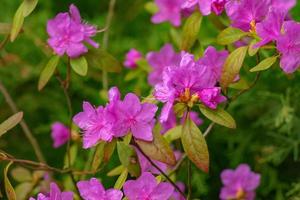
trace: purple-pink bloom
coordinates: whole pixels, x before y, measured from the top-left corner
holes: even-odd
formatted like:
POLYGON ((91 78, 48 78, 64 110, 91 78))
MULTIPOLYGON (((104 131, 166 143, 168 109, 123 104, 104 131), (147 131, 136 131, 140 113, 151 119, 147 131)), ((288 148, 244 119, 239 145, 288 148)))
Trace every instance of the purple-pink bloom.
POLYGON ((155 4, 158 6, 159 10, 156 14, 152 16, 151 21, 156 24, 159 23, 166 22, 164 21, 169 21, 172 25, 176 26, 180 26, 181 22, 181 5, 183 1, 184 0, 155 0, 155 4))
POLYGON ((98 108, 93 107, 89 102, 83 102, 83 112, 78 113, 78 114, 73 117, 73 122, 79 127, 83 130, 83 148, 89 148, 96 145, 100 140, 110 142, 113 138, 114 134, 112 129, 114 124, 115 120, 114 116, 105 108, 103 106, 99 106, 98 108))
POLYGON ((142 58, 142 54, 138 51, 136 49, 132 48, 126 55, 126 57, 124 63, 123 63, 125 67, 126 67, 130 69, 136 68, 137 66, 137 61, 141 59, 142 58))
POLYGON ((226 97, 221 95, 221 88, 219 87, 215 87, 213 88, 206 88, 202 90, 198 93, 200 101, 205 105, 210 108, 212 109, 216 109, 218 105, 219 104, 225 101, 226 101, 226 97))
POLYGON ((270 0, 272 1, 271 5, 272 3, 272 7, 278 10, 281 10, 286 12, 293 8, 296 4, 297 3, 296 0, 270 0))
POLYGON ((283 70, 284 72, 289 74, 294 72, 299 68, 300 64, 300 23, 299 23, 292 21, 288 21, 283 23, 283 32, 277 40, 277 48, 278 50, 281 54, 280 66, 283 70))
POLYGON ((162 82, 162 74, 165 68, 169 66, 178 65, 180 62, 181 57, 180 54, 175 52, 171 44, 165 44, 160 50, 159 52, 149 52, 146 56, 146 58, 149 64, 152 68, 152 70, 149 75, 148 77, 148 81, 150 85, 154 86, 154 85, 162 82))
MULTIPOLYGON (((174 191, 170 199, 173 200, 185 200, 185 199, 175 188, 174 191)), ((180 182, 176 182, 176 184, 181 191, 184 191, 185 190, 185 186, 184 183, 180 182)))
POLYGON ((132 180, 126 181, 126 182, 123 187, 124 192, 126 197, 131 200, 143 200, 147 199, 160 200, 169 199, 171 196, 174 190, 173 186, 169 183, 164 182, 158 183, 155 178, 151 173, 145 172, 136 180, 132 180))
POLYGON ((197 4, 199 7, 199 9, 202 14, 203 15, 207 15, 211 14, 212 10, 215 14, 219 15, 222 13, 228 0, 185 0, 185 1, 182 6, 182 8, 191 8, 196 6, 197 4))
POLYGON ((86 46, 85 46, 83 42, 87 42, 96 48, 98 48, 98 44, 89 38, 93 36, 97 33, 96 27, 86 24, 81 22, 81 18, 78 10, 74 4, 70 5, 70 9, 69 13, 65 12, 63 13, 59 13, 55 18, 48 21, 47 26, 47 31, 49 36, 48 43, 49 45, 54 51, 57 55, 62 56, 66 53, 71 58, 77 57, 87 52, 88 50, 86 46))
POLYGON ((115 189, 111 189, 105 190, 105 189, 100 181, 96 178, 91 178, 90 180, 84 181, 79 181, 77 184, 77 188, 79 189, 80 195, 84 200, 100 200, 98 199, 105 200, 121 200, 123 196, 123 193, 119 190, 115 189))
POLYGON ((71 192, 62 192, 56 184, 57 183, 52 182, 50 185, 50 192, 49 194, 45 194, 39 193, 36 199, 31 197, 29 200, 73 200, 73 193, 71 192))
POLYGON ((53 147, 56 148, 57 148, 63 145, 64 144, 69 140, 71 135, 70 132, 69 128, 67 127, 63 124, 59 122, 56 122, 52 124, 51 129, 51 137, 53 141, 53 147))
POLYGON ((240 164, 235 170, 227 169, 222 171, 221 175, 221 179, 224 186, 221 190, 220 197, 221 200, 240 199, 250 200, 254 200, 255 198, 255 191, 258 186, 259 186, 260 180, 260 175, 251 171, 250 167, 246 164, 240 164))

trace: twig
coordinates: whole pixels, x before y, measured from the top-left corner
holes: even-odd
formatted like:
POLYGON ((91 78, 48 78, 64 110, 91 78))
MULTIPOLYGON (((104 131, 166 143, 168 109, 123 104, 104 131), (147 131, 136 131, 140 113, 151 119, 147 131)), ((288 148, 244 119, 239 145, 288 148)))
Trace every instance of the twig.
POLYGON ((205 137, 210 133, 212 129, 215 124, 216 123, 212 122, 205 131, 203 135, 205 137))
MULTIPOLYGON (((39 161, 44 163, 46 162, 41 150, 41 149, 36 139, 33 135, 24 119, 22 119, 20 123, 20 125, 24 133, 28 140, 31 144, 33 148, 37 158, 39 161)), ((6 101, 13 113, 17 113, 18 111, 18 109, 15 103, 12 98, 8 92, 6 88, 0 80, 0 90, 4 97, 6 101)))

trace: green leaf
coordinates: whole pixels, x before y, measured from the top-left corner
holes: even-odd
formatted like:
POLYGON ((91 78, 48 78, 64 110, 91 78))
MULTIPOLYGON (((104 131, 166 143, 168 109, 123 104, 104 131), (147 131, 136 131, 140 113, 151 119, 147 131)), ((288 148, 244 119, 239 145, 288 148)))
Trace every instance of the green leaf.
POLYGON ((123 166, 127 168, 130 174, 137 177, 140 173, 140 168, 137 161, 138 159, 135 150, 129 145, 124 142, 117 142, 117 149, 120 161, 121 162, 123 166))
POLYGON ((181 137, 182 127, 181 125, 174 127, 171 129, 170 129, 163 135, 164 137, 169 143, 180 138, 181 137))
POLYGON ((106 144, 107 143, 101 142, 97 145, 95 152, 92 163, 91 169, 94 171, 98 169, 101 164, 103 160, 104 154, 104 148, 106 144))
POLYGON ((185 103, 178 103, 174 105, 173 108, 175 114, 179 117, 183 117, 184 113, 187 111, 187 107, 185 103))
POLYGON ((217 43, 221 44, 222 45, 226 45, 231 44, 239 40, 243 37, 247 35, 247 33, 242 31, 242 30, 236 28, 230 27, 229 27, 225 29, 218 35, 217 39, 217 43))
POLYGON ((146 11, 150 13, 150 14, 154 14, 159 11, 158 7, 157 6, 154 2, 149 2, 145 3, 145 7, 144 5, 146 11))
POLYGON ((209 169, 209 154, 207 145, 204 137, 199 129, 192 120, 188 117, 184 124, 182 128, 182 132, 181 139, 184 150, 186 153, 189 159, 200 169, 207 173, 208 173, 209 169))
POLYGON ((26 17, 30 14, 32 13, 32 12, 35 8, 38 2, 38 0, 24 0, 23 2, 24 6, 23 4, 24 7, 23 12, 23 16, 26 17))
POLYGON ((57 55, 56 55, 51 58, 50 59, 46 66, 41 73, 38 84, 38 89, 39 91, 43 89, 50 79, 54 73, 55 70, 58 64, 60 57, 57 55))
POLYGON ((0 124, 0 137, 8 131, 14 127, 18 124, 19 124, 23 117, 23 112, 19 112, 15 114, 7 119, 7 120, 0 124))
POLYGON ((116 176, 121 174, 121 173, 127 168, 122 165, 121 165, 117 167, 116 167, 107 173, 108 174, 106 175, 111 177, 112 176, 116 176))
POLYGON ((140 70, 136 69, 130 71, 125 75, 124 80, 127 81, 131 81, 135 79, 136 79, 141 76, 142 72, 140 70))
POLYGON ((24 4, 22 3, 17 10, 14 16, 11 30, 10 35, 10 39, 12 43, 16 38, 21 30, 24 22, 24 14, 23 16, 24 10, 24 4))
POLYGON ((32 176, 30 171, 28 169, 21 167, 17 167, 11 170, 11 175, 16 181, 21 182, 31 181, 32 180, 32 176))
POLYGON ((270 68, 277 60, 278 56, 274 56, 267 58, 263 60, 256 66, 251 69, 250 68, 250 72, 254 72, 266 70, 270 68))
POLYGON ((11 24, 5 23, 0 23, 0 34, 10 34, 12 26, 11 24))
POLYGON ((71 167, 74 163, 77 157, 78 147, 76 143, 71 146, 69 151, 70 151, 70 158, 69 157, 68 159, 69 153, 67 152, 66 152, 64 160, 64 166, 65 168, 70 167, 71 167), (70 166, 69 165, 69 159, 70 159, 70 166))
POLYGON ((126 169, 125 168, 118 178, 114 186, 114 188, 120 190, 123 186, 128 176, 128 170, 126 169))
POLYGON ((235 121, 230 114, 223 109, 222 108, 218 108, 214 110, 211 109, 206 107, 207 106, 200 105, 199 108, 203 115, 212 121, 218 124, 232 129, 236 128, 236 124, 235 121))
POLYGON ((15 187, 15 191, 17 200, 22 200, 26 199, 26 198, 30 193, 34 186, 31 182, 24 182, 20 184, 19 184, 15 187))
POLYGON ((222 70, 222 73, 220 81, 221 85, 223 88, 227 88, 229 84, 231 84, 239 73, 245 58, 248 47, 246 46, 242 47, 241 47, 233 51, 227 58, 225 62, 224 66, 222 70))
POLYGON ((71 59, 70 62, 72 68, 78 75, 82 76, 86 76, 88 69, 88 64, 86 58, 83 56, 80 57, 71 59))
POLYGON ((154 131, 153 134, 153 141, 151 142, 144 141, 140 140, 136 140, 136 142, 144 153, 149 157, 152 159, 168 164, 173 166, 174 165, 176 164, 176 159, 174 154, 171 148, 165 138, 161 135, 159 131, 154 131))
POLYGON ((249 56, 254 56, 259 50, 259 48, 254 48, 254 46, 258 41, 255 39, 253 39, 249 45, 249 47, 248 52, 249 56))
POLYGON ((234 82, 233 84, 229 85, 229 88, 231 88, 239 90, 244 90, 249 88, 250 86, 249 84, 245 79, 241 78, 240 79, 238 82, 234 82))
POLYGON ((200 12, 199 11, 195 11, 186 21, 183 27, 182 38, 181 45, 181 49, 183 50, 187 50, 191 48, 196 40, 200 29, 202 20, 202 16, 200 12))
POLYGON ((16 200, 16 194, 13 187, 12 186, 9 180, 7 175, 8 171, 8 170, 10 166, 13 162, 12 161, 5 167, 4 172, 4 182, 6 195, 8 199, 9 200, 16 200))
POLYGON ((97 67, 104 70, 108 72, 119 72, 122 70, 122 66, 119 61, 110 54, 104 50, 99 48, 97 49, 90 49, 88 53, 86 54, 85 55, 89 64, 89 66, 97 67))
POLYGON ((109 161, 113 153, 116 146, 116 141, 115 139, 113 140, 109 143, 106 143, 104 149, 104 153, 103 160, 106 164, 109 161))

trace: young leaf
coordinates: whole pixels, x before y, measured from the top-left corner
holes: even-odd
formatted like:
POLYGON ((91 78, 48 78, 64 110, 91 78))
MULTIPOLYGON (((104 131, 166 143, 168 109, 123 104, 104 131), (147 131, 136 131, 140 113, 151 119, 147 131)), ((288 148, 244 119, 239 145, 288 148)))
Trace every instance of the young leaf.
POLYGON ((254 39, 250 42, 248 52, 249 56, 253 56, 258 52, 259 48, 254 48, 254 46, 258 41, 255 39, 254 39))
POLYGON ((243 37, 247 35, 247 33, 242 31, 242 30, 236 28, 230 27, 229 27, 225 29, 218 35, 217 39, 217 43, 218 43, 222 45, 227 45, 235 42, 239 40, 243 37))
POLYGON ((76 58, 70 60, 70 63, 72 68, 78 75, 82 76, 86 76, 88 69, 88 64, 86 58, 83 56, 76 58))
POLYGON ((68 159, 69 154, 68 151, 65 155, 64 162, 64 167, 70 167, 69 165, 73 166, 71 165, 73 165, 75 161, 77 156, 78 148, 77 144, 76 143, 74 144, 70 147, 70 158, 69 157, 68 159), (70 159, 70 163, 69 164, 69 159, 70 159))
POLYGON ((119 165, 121 166, 116 167, 107 173, 107 176, 116 176, 121 174, 124 170, 125 169, 126 169, 123 165, 119 165))
POLYGON ((174 112, 178 117, 182 117, 183 116, 187 109, 187 107, 185 103, 178 103, 174 105, 173 108, 174 112))
POLYGON ((8 131, 14 127, 18 124, 19 124, 23 117, 23 112, 19 112, 15 114, 7 119, 7 120, 0 124, 0 137, 8 131))
POLYGON ((114 151, 116 144, 116 140, 112 140, 110 143, 106 143, 104 147, 104 153, 103 160, 106 164, 109 161, 114 151))
POLYGON ((174 164, 175 166, 176 162, 175 156, 171 148, 168 143, 164 138, 158 131, 154 131, 153 134, 153 140, 152 142, 148 142, 140 140, 136 140, 136 142, 144 153, 149 157, 152 159, 168 164, 173 166, 174 164))
POLYGON ((0 23, 0 34, 10 34, 12 25, 7 23, 0 23))
POLYGON ((96 148, 92 163, 91 169, 94 171, 98 169, 101 164, 103 160, 104 154, 104 148, 106 144, 103 142, 102 142, 98 144, 96 148))
POLYGON ((124 142, 117 142, 117 148, 120 161, 124 167, 126 167, 131 175, 137 177, 140 173, 140 168, 137 162, 138 159, 135 151, 132 147, 124 142))
POLYGON ((118 178, 114 186, 114 188, 120 190, 123 186, 127 178, 128 174, 128 170, 126 169, 125 168, 118 178))
POLYGON ((6 195, 8 199, 9 200, 16 200, 16 195, 14 189, 11 184, 9 180, 7 175, 8 171, 8 170, 10 166, 13 162, 12 161, 5 167, 4 172, 4 183, 6 195))
POLYGON ((200 105, 199 108, 203 115, 212 121, 218 124, 232 129, 236 128, 236 124, 235 121, 230 114, 221 108, 218 108, 214 110, 211 109, 206 107, 207 106, 200 105))
POLYGON ((245 47, 241 47, 233 51, 227 58, 225 62, 224 66, 222 70, 222 73, 220 81, 221 85, 223 88, 227 88, 229 84, 230 84, 234 81, 235 77, 239 74, 241 68, 248 48, 247 46, 243 46, 245 47))
POLYGON ((54 72, 58 64, 60 57, 57 55, 56 55, 51 58, 50 59, 46 66, 41 73, 38 84, 38 89, 39 91, 43 89, 50 79, 54 72))
POLYGON ((17 10, 14 16, 11 30, 10 35, 10 41, 13 42, 16 38, 21 30, 24 22, 24 14, 23 16, 24 10, 24 4, 22 3, 17 10))
POLYGON ((182 127, 181 125, 174 127, 166 132, 163 136, 164 136, 164 137, 169 143, 180 138, 181 137, 182 127))
POLYGON ((34 187, 34 183, 28 182, 24 182, 20 184, 19 184, 15 187, 15 191, 17 200, 22 200, 26 199, 26 198, 33 188, 34 187))
POLYGON ((151 14, 155 14, 159 10, 157 6, 154 2, 147 2, 144 7, 146 11, 147 11, 151 14))
POLYGON ((30 14, 32 13, 32 12, 35 8, 38 2, 38 0, 24 0, 23 3, 24 4, 23 7, 24 7, 23 10, 23 16, 26 17, 30 14))
POLYGON ((278 56, 274 56, 267 58, 263 60, 256 66, 251 69, 250 68, 250 72, 254 72, 266 70, 270 68, 276 61, 278 56))
POLYGON ((189 159, 200 169, 207 173, 208 173, 209 169, 209 154, 207 145, 205 139, 196 124, 188 117, 184 124, 182 128, 182 132, 181 139, 184 150, 186 153, 189 159))
POLYGON ((32 176, 29 170, 25 168, 21 167, 17 167, 11 170, 11 175, 16 181, 21 182, 31 181, 32 180, 32 176))
POLYGON ((186 21, 183 28, 182 38, 181 45, 181 49, 183 50, 187 50, 191 48, 196 40, 201 26, 202 19, 202 15, 197 11, 195 11, 186 21))

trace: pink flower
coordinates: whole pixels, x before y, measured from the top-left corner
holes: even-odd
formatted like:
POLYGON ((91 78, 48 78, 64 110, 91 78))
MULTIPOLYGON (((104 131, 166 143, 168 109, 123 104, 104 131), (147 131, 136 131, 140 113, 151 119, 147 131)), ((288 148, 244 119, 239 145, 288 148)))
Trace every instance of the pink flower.
POLYGON ((286 12, 293 8, 296 5, 297 1, 295 0, 271 0, 272 2, 272 7, 278 10, 284 10, 286 12))
POLYGON ((216 109, 218 104, 222 103, 222 102, 226 101, 226 97, 222 96, 221 93, 221 88, 219 87, 215 87, 213 88, 207 88, 202 90, 197 94, 199 94, 199 98, 202 103, 208 107, 212 109, 216 109))
POLYGON ((178 65, 179 65, 181 59, 180 54, 175 52, 171 44, 165 44, 160 50, 159 52, 149 52, 146 56, 146 58, 149 64, 152 68, 152 70, 149 75, 148 77, 148 81, 150 85, 154 86, 154 85, 159 83, 162 82, 162 74, 165 68, 169 66, 178 65))
MULTIPOLYGON (((61 192, 58 186, 57 186, 54 182, 50 184, 50 193, 46 195, 39 193, 36 200, 73 200, 73 193, 71 192, 61 192)), ((36 199, 31 197, 29 200, 34 200, 36 199)))
POLYGON ((97 108, 93 107, 89 102, 83 102, 83 112, 78 113, 78 114, 73 117, 73 122, 84 131, 83 138, 83 148, 89 148, 96 145, 100 140, 109 142, 113 139, 114 135, 113 131, 112 131, 115 120, 114 116, 105 108, 101 106, 97 108))
MULTIPOLYGON (((185 198, 176 190, 175 189, 171 197, 171 200, 185 200, 185 198)), ((185 186, 184 183, 181 182, 177 182, 176 184, 179 188, 182 192, 183 191, 185 190, 185 186)))
POLYGON ((180 26, 181 22, 181 5, 183 0, 155 0, 155 4, 158 6, 159 10, 153 17, 152 15, 151 21, 156 24, 161 23, 165 21, 169 21, 172 25, 176 26, 180 26))
POLYGON ((52 124, 51 129, 51 136, 54 143, 53 142, 53 147, 56 148, 60 147, 61 146, 67 142, 70 138, 71 135, 70 132, 69 128, 67 127, 63 124, 59 122, 56 122, 52 124))
POLYGON ((66 53, 71 58, 77 57, 87 52, 88 51, 87 47, 82 42, 87 42, 96 48, 98 48, 98 44, 89 38, 95 36, 97 31, 95 27, 81 22, 81 18, 78 9, 72 4, 70 7, 70 13, 59 13, 55 18, 48 21, 47 26, 47 32, 50 37, 48 41, 49 46, 53 49, 56 54, 62 56, 66 53))
POLYGON ((191 8, 196 6, 197 4, 199 7, 199 9, 203 16, 204 15, 210 15, 212 10, 215 14, 219 15, 223 12, 225 5, 228 0, 185 0, 185 1, 182 6, 182 8, 191 8))
POLYGON ((142 54, 138 51, 136 49, 132 48, 126 55, 126 58, 124 62, 124 66, 130 69, 136 68, 137 67, 137 63, 136 62, 142 58, 142 54))
POLYGON ((260 175, 251 171, 250 168, 247 164, 241 164, 234 170, 227 169, 223 171, 222 170, 221 176, 222 182, 224 186, 221 190, 220 197, 221 200, 240 199, 250 200, 254 200, 255 198, 255 189, 259 186, 260 180, 260 175))
POLYGON ((78 190, 79 188, 80 196, 85 200, 121 200, 123 196, 122 192, 119 190, 113 189, 109 189, 105 191, 105 189, 99 180, 95 178, 91 178, 90 180, 86 181, 79 181, 77 184, 78 190))
POLYGON ((126 182, 123 187, 124 192, 126 197, 130 200, 144 200, 148 199, 159 200, 166 200, 170 198, 174 190, 172 185, 164 182, 158 183, 157 182, 155 178, 151 173, 145 172, 136 180, 132 180, 126 181, 126 182))

